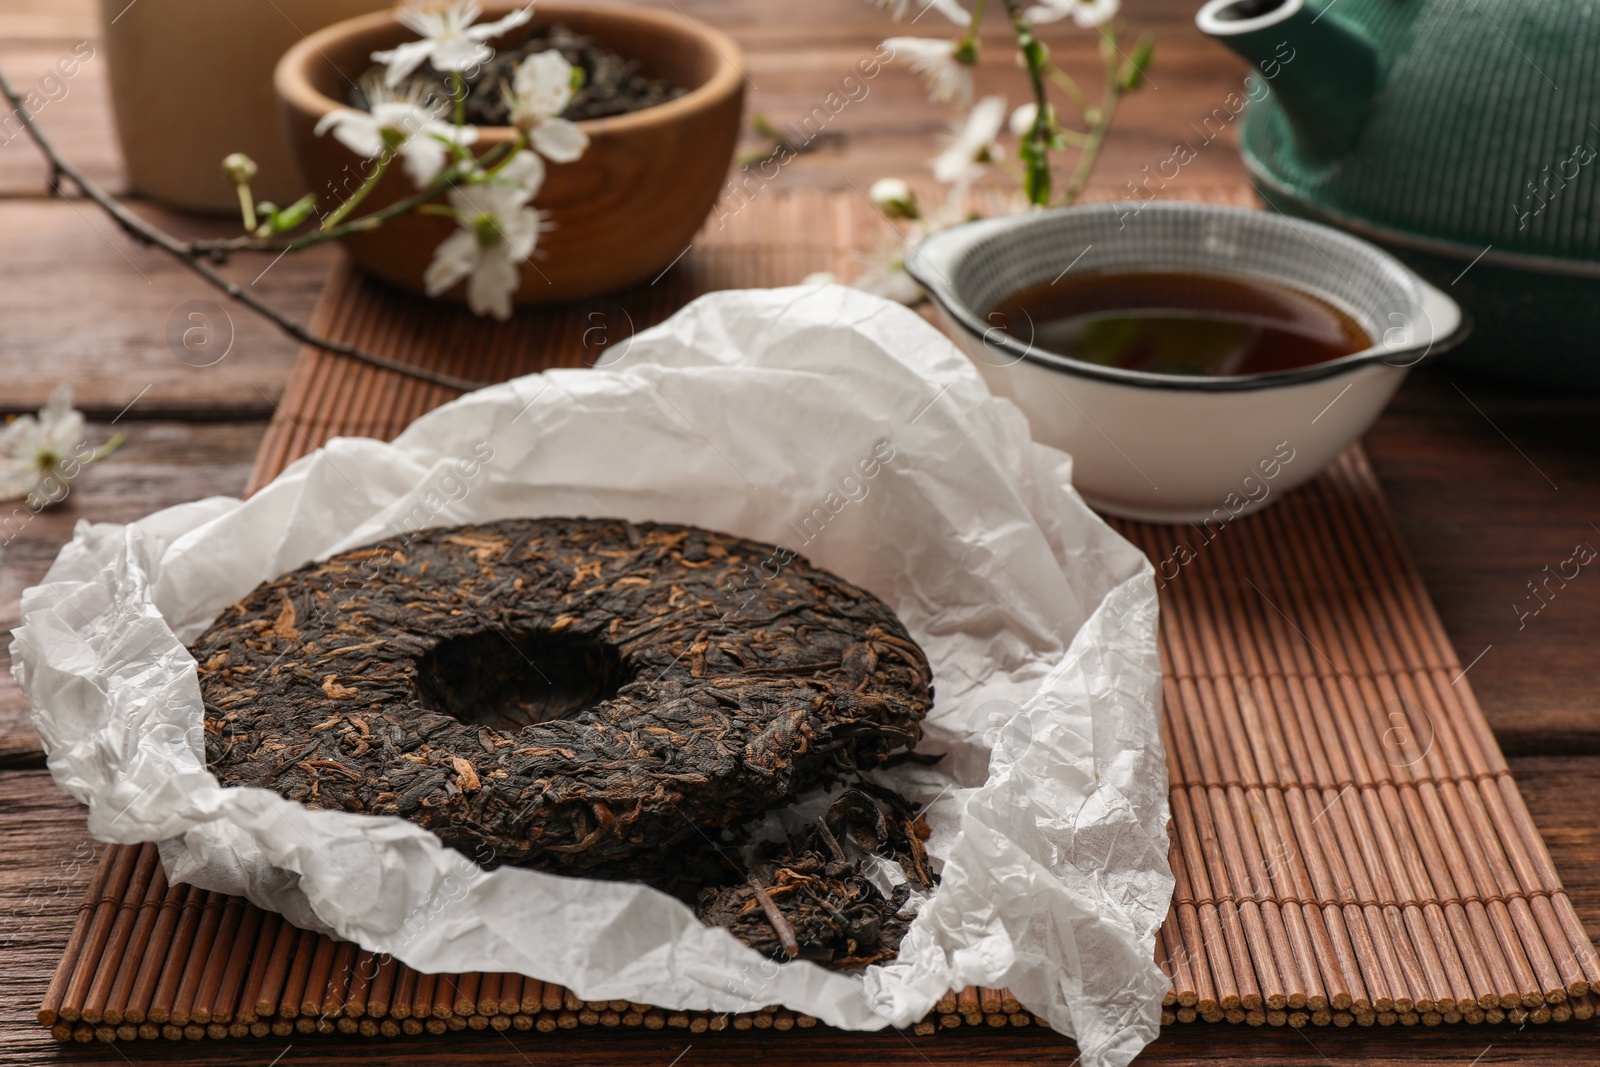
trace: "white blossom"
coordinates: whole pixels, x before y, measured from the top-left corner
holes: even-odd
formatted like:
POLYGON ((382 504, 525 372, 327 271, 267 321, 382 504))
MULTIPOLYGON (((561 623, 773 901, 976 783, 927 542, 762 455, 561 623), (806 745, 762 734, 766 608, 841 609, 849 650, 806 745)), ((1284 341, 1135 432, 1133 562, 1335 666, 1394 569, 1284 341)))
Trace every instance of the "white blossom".
POLYGON ((385 80, 389 86, 397 85, 425 61, 441 72, 465 72, 493 58, 494 50, 485 42, 532 19, 532 4, 491 23, 474 25, 481 12, 479 5, 468 0, 451 0, 424 7, 399 7, 394 14, 395 20, 420 35, 422 40, 403 43, 390 50, 373 52, 371 59, 387 65, 385 80))
POLYGON ((897 21, 902 20, 914 4, 918 10, 918 18, 930 8, 938 11, 952 21, 960 25, 970 25, 971 15, 957 0, 874 0, 875 6, 888 10, 892 18, 897 21))
POLYGON ((896 37, 884 40, 883 45, 891 50, 896 57, 904 57, 910 68, 922 78, 933 101, 942 103, 953 101, 965 105, 971 102, 974 92, 972 68, 966 57, 971 55, 970 49, 964 49, 961 41, 938 38, 896 37))
POLYGON ((991 96, 979 101, 966 119, 953 125, 946 139, 946 148, 933 162, 934 176, 941 182, 963 186, 970 184, 982 176, 986 166, 1002 157, 997 138, 1006 120, 1006 103, 1003 97, 991 96))
MULTIPOLYGON (((1009 122, 1009 127, 1012 134, 1020 138, 1025 137, 1031 132, 1038 114, 1038 107, 1036 102, 1031 101, 1018 107, 1012 112, 1009 122)), ((1054 126, 1056 119, 1056 113, 1054 105, 1049 105, 1047 112, 1051 125, 1054 126)))
POLYGON ((1009 123, 1009 127, 1013 135, 1020 137, 1026 136, 1032 128, 1038 113, 1037 103, 1029 102, 1018 107, 1012 112, 1009 123))
POLYGON ((409 100, 389 100, 374 101, 371 113, 345 108, 336 109, 321 118, 314 131, 319 136, 331 130, 335 139, 360 156, 368 159, 398 153, 407 174, 418 187, 424 187, 434 179, 449 160, 451 146, 465 146, 476 142, 478 132, 475 127, 454 125, 441 121, 436 114, 409 100))
POLYGON ((84 442, 85 420, 83 414, 72 407, 72 393, 69 385, 57 385, 39 416, 21 415, 0 428, 0 501, 28 497, 30 505, 37 510, 66 496, 67 484, 83 465, 103 457, 120 444, 120 436, 98 450, 92 449, 84 442))
POLYGON ((527 261, 534 252, 542 225, 542 213, 528 205, 543 184, 544 164, 536 154, 523 150, 490 179, 458 186, 447 195, 460 228, 439 246, 423 278, 428 296, 438 296, 465 278, 469 306, 478 314, 492 314, 503 321, 511 315, 512 297, 520 283, 519 264, 527 261))
POLYGON ((909 202, 914 199, 914 194, 909 185, 902 179, 890 177, 877 180, 869 189, 868 195, 874 204, 883 207, 909 202))
POLYGON ((1026 10, 1025 16, 1029 21, 1039 23, 1054 22, 1070 16, 1080 27, 1097 28, 1111 20, 1119 12, 1120 0, 1041 0, 1038 4, 1026 10))
POLYGON ((896 178, 884 178, 873 183, 868 192, 869 199, 892 218, 915 219, 919 213, 914 190, 904 180, 896 178))
POLYGON ((549 50, 526 58, 516 69, 511 92, 511 123, 525 132, 533 149, 553 162, 570 162, 579 158, 588 147, 588 137, 576 123, 561 117, 574 96, 574 68, 559 51, 549 50))

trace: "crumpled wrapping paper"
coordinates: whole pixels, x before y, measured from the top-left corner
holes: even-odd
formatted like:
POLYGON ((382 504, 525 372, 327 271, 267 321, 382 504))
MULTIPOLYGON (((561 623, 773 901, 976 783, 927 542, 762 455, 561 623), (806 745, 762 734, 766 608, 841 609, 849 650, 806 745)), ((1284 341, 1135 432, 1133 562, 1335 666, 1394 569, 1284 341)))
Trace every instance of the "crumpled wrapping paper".
POLYGON ((1005 987, 1078 1043, 1089 1067, 1126 1064, 1157 1033, 1164 978, 1151 960, 1170 897, 1154 583, 1146 558, 1102 523, 1070 489, 1070 457, 1032 442, 1022 415, 990 394, 968 360, 913 312, 844 287, 814 287, 712 294, 622 346, 603 369, 548 371, 474 393, 422 417, 391 444, 346 437, 299 461, 248 501, 213 498, 169 509, 128 525, 81 523, 42 584, 26 591, 12 652, 57 784, 90 807, 89 830, 102 841, 160 841, 170 875, 250 900, 426 971, 515 971, 568 986, 582 997, 731 1012, 777 1003, 853 1030, 913 1024, 951 987, 1005 987), (509 868, 486 873, 409 821, 309 809, 259 788, 222 789, 204 766, 201 699, 186 643, 256 584, 323 556, 424 527, 538 515, 586 515, 697 524, 786 546, 885 598, 923 646, 936 672, 936 701, 920 750, 949 753, 939 764, 881 774, 926 809, 943 880, 919 913, 895 961, 854 976, 764 959, 656 890, 509 868))

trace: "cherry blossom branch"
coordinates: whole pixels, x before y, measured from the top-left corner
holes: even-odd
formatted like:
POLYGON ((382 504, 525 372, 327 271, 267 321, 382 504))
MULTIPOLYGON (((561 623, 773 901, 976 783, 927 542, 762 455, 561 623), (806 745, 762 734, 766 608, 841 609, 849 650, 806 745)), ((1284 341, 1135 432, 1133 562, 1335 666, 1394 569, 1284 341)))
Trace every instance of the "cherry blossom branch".
MULTIPOLYGON (((228 251, 286 250, 286 244, 263 242, 267 247, 257 247, 253 239, 229 242, 191 242, 178 239, 135 214, 64 158, 35 122, 33 116, 5 76, 0 71, 0 92, 50 166, 49 188, 59 196, 60 176, 66 175, 134 241, 161 248, 220 291, 269 320, 282 331, 303 344, 383 369, 462 392, 469 392, 491 384, 468 380, 403 363, 342 342, 320 337, 219 273, 211 264, 225 262, 228 251)), ((349 224, 344 227, 377 225, 367 220, 388 213, 392 208, 349 224)), ((306 236, 331 240, 332 230, 306 236)), ((435 198, 439 191, 433 190, 423 200, 435 198)), ((417 205, 405 201, 408 210, 417 205)))
POLYGON ((1079 106, 1080 110, 1087 114, 1091 106, 1086 95, 1071 76, 1051 62, 1048 66, 1047 73, 1049 78, 1079 106))
POLYGON ((1049 205, 1052 191, 1052 176, 1049 153, 1053 141, 1052 128, 1054 123, 1049 102, 1045 69, 1049 62, 1046 50, 1023 15, 1019 0, 1004 0, 1007 13, 1013 25, 1019 49, 1032 86, 1036 109, 1032 124, 1020 146, 1020 153, 1024 168, 1024 191, 1031 203, 1038 206, 1049 205))
POLYGON ((981 24, 986 5, 986 0, 975 0, 967 33, 958 45, 958 55, 962 48, 968 50, 968 55, 959 59, 971 67, 976 64, 978 43, 980 38, 981 24))
MULTIPOLYGON (((334 231, 377 186, 387 171, 388 165, 393 158, 393 154, 385 153, 378 157, 376 166, 359 187, 324 220, 318 232, 325 234, 334 231)), ((246 230, 255 229, 246 222, 246 230)))
MULTIPOLYGON (((313 230, 299 235, 274 238, 260 238, 248 235, 233 238, 198 240, 185 243, 199 253, 219 260, 234 252, 291 252, 373 229, 388 221, 411 212, 436 199, 465 176, 462 168, 451 166, 421 191, 361 217, 326 228, 313 230)), ((515 142, 493 148, 476 162, 474 167, 491 172, 523 145, 523 139, 519 138, 515 142)))

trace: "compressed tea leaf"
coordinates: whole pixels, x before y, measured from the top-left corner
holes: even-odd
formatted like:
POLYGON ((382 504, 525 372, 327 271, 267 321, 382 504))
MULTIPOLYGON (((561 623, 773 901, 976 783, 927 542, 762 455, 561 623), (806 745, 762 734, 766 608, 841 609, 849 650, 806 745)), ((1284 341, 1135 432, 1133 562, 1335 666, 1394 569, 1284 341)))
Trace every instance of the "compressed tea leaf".
MULTIPOLYGON (((310 806, 408 818, 485 865, 520 864, 568 874, 645 881, 691 899, 706 887, 749 882, 726 858, 748 821, 817 787, 846 783, 915 744, 933 695, 927 660, 891 611, 875 597, 779 548, 690 527, 583 519, 535 519, 423 531, 316 562, 260 587, 227 611, 192 645, 206 708, 207 763, 224 784, 265 787, 310 806)), ((847 917, 827 942, 829 959, 881 958, 883 936, 873 941, 859 908, 899 909, 879 894, 876 904, 840 870, 841 883, 818 897, 847 917)), ((826 830, 860 852, 915 838, 864 794, 846 794, 826 830)), ((810 838, 771 877, 809 871, 810 838)))
POLYGON ((745 880, 703 889, 696 912, 706 924, 723 926, 747 945, 775 959, 803 958, 839 969, 854 969, 893 959, 912 917, 907 908, 913 891, 928 891, 934 883, 923 844, 930 832, 925 820, 902 809, 885 814, 873 799, 851 788, 805 833, 768 847, 766 860, 750 870, 745 880), (873 855, 898 861, 907 880, 886 897, 868 875, 864 860, 873 855), (877 832, 863 837, 849 833, 842 842, 835 828, 867 813, 877 832))

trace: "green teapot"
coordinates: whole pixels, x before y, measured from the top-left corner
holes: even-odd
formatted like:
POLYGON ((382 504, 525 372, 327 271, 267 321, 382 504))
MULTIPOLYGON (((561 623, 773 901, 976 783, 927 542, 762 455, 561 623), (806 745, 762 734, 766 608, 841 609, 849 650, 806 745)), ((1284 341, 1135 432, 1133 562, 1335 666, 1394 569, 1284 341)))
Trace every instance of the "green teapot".
POLYGON ((1242 155, 1259 196, 1273 210, 1329 223, 1379 243, 1462 304, 1475 320, 1475 335, 1448 358, 1506 378, 1548 387, 1600 389, 1600 173, 1600 6, 1578 0, 1211 0, 1197 13, 1198 28, 1254 63, 1265 92, 1252 85, 1240 135, 1242 155))

